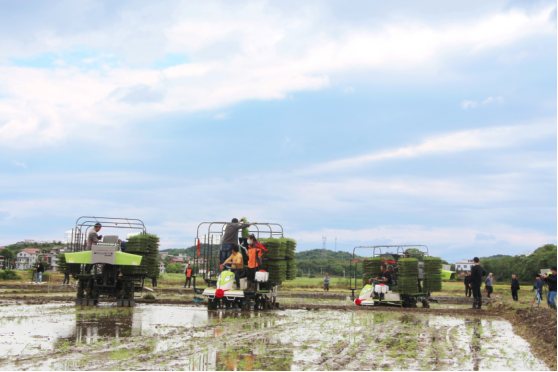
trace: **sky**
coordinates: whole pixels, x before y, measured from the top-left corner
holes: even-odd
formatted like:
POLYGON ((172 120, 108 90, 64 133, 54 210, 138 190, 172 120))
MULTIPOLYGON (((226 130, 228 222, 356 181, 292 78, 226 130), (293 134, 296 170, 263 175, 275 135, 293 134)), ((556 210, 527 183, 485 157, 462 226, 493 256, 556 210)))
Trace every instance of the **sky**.
POLYGON ((350 251, 360 245, 425 244, 432 254, 450 261, 495 254, 520 254, 557 240, 556 120, 557 64, 556 2, 549 1, 403 1, 396 3, 373 1, 203 1, 59 1, 41 2, 1 0, 0 21, 0 246, 26 239, 61 240, 80 215, 142 218, 149 232, 161 236, 161 249, 192 246, 199 222, 245 217, 250 221, 281 223, 287 236, 298 240, 298 251, 322 247, 322 236, 327 236, 326 248, 350 251))

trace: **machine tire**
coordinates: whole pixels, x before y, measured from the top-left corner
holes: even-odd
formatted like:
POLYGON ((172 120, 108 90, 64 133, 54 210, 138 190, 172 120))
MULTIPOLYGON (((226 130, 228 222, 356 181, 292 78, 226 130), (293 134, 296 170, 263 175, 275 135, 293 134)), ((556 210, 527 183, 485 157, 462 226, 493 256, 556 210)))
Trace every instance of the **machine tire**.
POLYGON ((84 290, 85 284, 83 280, 81 279, 78 280, 77 293, 77 299, 83 299, 84 297, 84 290))
POLYGON ((428 300, 427 299, 423 299, 422 302, 422 307, 425 308, 430 308, 430 304, 428 300))

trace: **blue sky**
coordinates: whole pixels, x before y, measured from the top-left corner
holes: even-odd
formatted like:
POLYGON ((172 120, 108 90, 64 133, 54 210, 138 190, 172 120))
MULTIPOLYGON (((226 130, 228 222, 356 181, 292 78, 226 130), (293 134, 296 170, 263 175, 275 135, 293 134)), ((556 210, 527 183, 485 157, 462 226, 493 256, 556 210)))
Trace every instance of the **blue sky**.
POLYGON ((372 1, 327 2, 146 2, 61 1, 45 3, 4 1, 0 21, 0 245, 24 239, 60 239, 80 215, 123 216, 144 219, 150 232, 161 235, 162 248, 191 246, 198 222, 245 216, 253 221, 282 223, 288 236, 299 240, 299 249, 321 248, 321 236, 328 236, 328 247, 349 250, 360 244, 427 244, 434 254, 450 260, 495 254, 519 254, 556 240, 556 3, 537 1, 402 2, 396 6, 372 1))

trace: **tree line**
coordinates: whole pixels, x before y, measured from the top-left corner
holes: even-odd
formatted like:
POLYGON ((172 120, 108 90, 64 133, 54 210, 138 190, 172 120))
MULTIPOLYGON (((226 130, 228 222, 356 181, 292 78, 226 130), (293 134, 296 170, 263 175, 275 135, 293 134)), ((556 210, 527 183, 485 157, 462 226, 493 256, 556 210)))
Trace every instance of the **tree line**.
MULTIPOLYGON (((541 270, 556 266, 557 256, 557 247, 553 244, 547 244, 537 249, 530 255, 520 255, 516 256, 500 255, 481 258, 481 264, 487 273, 492 272, 498 282, 510 280, 512 274, 516 275, 519 280, 524 283, 533 281, 535 274, 541 270)), ((297 264, 297 277, 318 277, 328 272, 330 276, 339 277, 349 277, 349 272, 354 270, 353 255, 349 252, 316 249, 294 253, 297 264)), ((185 253, 192 257, 196 257, 196 246, 185 248, 177 248, 165 250, 171 254, 185 253)), ((361 260, 366 258, 355 254, 354 258, 358 261, 356 275, 357 279, 362 277, 362 267, 361 260)), ((220 246, 214 246, 214 249, 219 250, 220 246)))
POLYGON ((487 273, 492 273, 496 277, 496 281, 501 282, 511 280, 511 275, 516 275, 518 280, 523 283, 528 282, 534 282, 536 273, 540 273, 541 269, 549 269, 557 265, 557 246, 553 244, 547 244, 539 248, 529 255, 520 255, 516 256, 500 255, 480 258, 480 264, 487 273))

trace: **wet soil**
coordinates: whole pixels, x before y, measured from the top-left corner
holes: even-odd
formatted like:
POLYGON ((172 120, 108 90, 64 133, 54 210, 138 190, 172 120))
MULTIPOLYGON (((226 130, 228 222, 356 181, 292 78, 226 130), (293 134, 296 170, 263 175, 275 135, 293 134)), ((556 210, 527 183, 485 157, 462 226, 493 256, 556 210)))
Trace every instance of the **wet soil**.
POLYGON ((269 312, 208 311, 203 307, 172 305, 140 304, 134 308, 117 308, 108 303, 92 308, 76 308, 70 303, 48 303, 37 305, 18 305, 11 301, 0 302, 0 370, 74 370, 78 369, 95 370, 174 370, 178 369, 215 370, 429 370, 546 370, 547 366, 532 353, 528 343, 514 332, 510 322, 487 311, 467 312, 462 309, 389 309, 335 308, 316 310, 285 310, 269 312))
POLYGON ((492 305, 490 311, 497 310, 502 314, 501 316, 508 320, 514 327, 514 331, 530 343, 535 355, 542 360, 549 366, 551 370, 557 370, 557 314, 556 310, 542 307, 535 307, 520 309, 515 309, 504 303, 499 302, 492 305))

